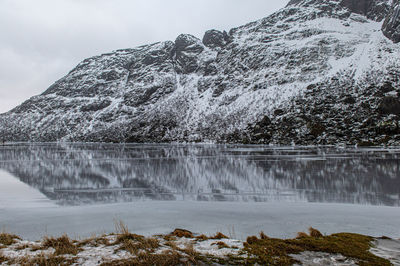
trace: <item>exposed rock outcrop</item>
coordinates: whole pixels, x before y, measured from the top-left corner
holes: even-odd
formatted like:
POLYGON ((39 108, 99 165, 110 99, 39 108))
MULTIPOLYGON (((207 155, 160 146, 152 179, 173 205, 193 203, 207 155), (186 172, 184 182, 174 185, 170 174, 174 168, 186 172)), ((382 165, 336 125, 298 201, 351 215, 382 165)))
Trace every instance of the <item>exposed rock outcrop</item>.
POLYGON ((400 1, 396 0, 393 3, 392 9, 390 11, 384 22, 382 29, 384 35, 391 40, 396 43, 400 42, 400 1))
POLYGON ((182 73, 187 74, 194 72, 199 68, 198 55, 202 53, 204 49, 204 47, 200 40, 200 39, 188 34, 179 35, 175 41, 176 60, 178 64, 177 71, 178 73, 182 73))
POLYGON ((210 30, 206 32, 203 38, 203 44, 207 46, 212 48, 219 47, 223 47, 228 43, 230 39, 229 36, 226 31, 223 32, 215 30, 210 30))
POLYGON ((346 8, 351 12, 363 15, 369 19, 377 21, 381 21, 385 18, 389 11, 390 7, 387 0, 335 0, 331 1, 321 0, 291 0, 288 4, 288 6, 302 5, 303 6, 309 6, 318 4, 322 6, 337 5, 346 8))
POLYGON ((390 6, 388 5, 388 1, 386 0, 341 0, 340 5, 346 7, 352 12, 359 14, 364 15, 369 19, 371 19, 377 21, 381 21, 385 18, 389 11, 390 6))

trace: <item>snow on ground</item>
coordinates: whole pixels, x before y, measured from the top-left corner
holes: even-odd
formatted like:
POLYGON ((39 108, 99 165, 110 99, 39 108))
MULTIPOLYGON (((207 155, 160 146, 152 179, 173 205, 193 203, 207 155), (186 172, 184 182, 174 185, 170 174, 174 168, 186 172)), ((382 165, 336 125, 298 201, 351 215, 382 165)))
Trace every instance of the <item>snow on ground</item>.
MULTIPOLYGON (((199 236, 189 238, 172 236, 173 232, 171 235, 161 235, 153 236, 152 239, 156 239, 157 243, 157 247, 153 249, 144 249, 141 251, 128 251, 124 248, 124 244, 118 241, 123 234, 113 235, 105 235, 84 240, 78 241, 70 241, 80 250, 74 255, 65 253, 57 254, 56 248, 44 246, 45 240, 35 242, 16 239, 14 244, 7 246, 0 246, 0 265, 20 265, 23 261, 32 263, 32 259, 40 257, 64 259, 68 260, 73 265, 99 265, 103 263, 112 263, 116 261, 133 259, 145 255, 140 255, 141 253, 149 255, 153 254, 157 255, 166 254, 169 252, 179 253, 183 258, 193 256, 205 256, 209 258, 225 259, 231 257, 245 258, 248 256, 244 250, 244 242, 239 240, 223 238, 219 239, 200 239, 199 236)), ((306 251, 299 254, 292 254, 291 257, 298 261, 303 265, 357 265, 357 260, 346 257, 340 254, 332 254, 321 252, 316 252, 306 251)), ((372 243, 376 246, 369 251, 379 257, 387 259, 394 265, 400 265, 400 240, 388 239, 377 239, 372 243)), ((140 243, 141 240, 135 240, 131 243, 140 243)))
POLYGON ((390 239, 377 239, 374 244, 375 244, 375 247, 371 249, 371 253, 375 254, 375 255, 383 258, 388 259, 395 265, 400 265, 400 240, 390 239))
POLYGON ((340 254, 332 254, 321 252, 315 252, 307 251, 299 254, 290 255, 293 257, 293 258, 301 262, 303 266, 328 265, 337 265, 339 266, 356 265, 356 261, 352 259, 347 258, 340 254))
MULTIPOLYGON (((110 262, 114 260, 129 259, 136 256, 125 250, 121 249, 122 244, 117 242, 119 235, 102 235, 104 236, 90 238, 87 240, 75 241, 75 246, 80 246, 80 250, 76 255, 66 254, 61 254, 61 256, 67 259, 74 259, 73 265, 98 265, 104 262, 110 262), (99 239, 103 241, 101 244, 98 243, 99 239)), ((159 247, 154 250, 151 254, 162 254, 166 251, 176 251, 185 254, 184 250, 189 247, 193 247, 193 251, 203 255, 223 258, 232 255, 239 255, 239 251, 243 248, 243 242, 239 240, 225 239, 219 239, 199 240, 195 238, 172 238, 175 240, 165 240, 165 236, 158 235, 153 237, 159 242, 159 247), (225 247, 221 247, 217 244, 224 243, 225 247), (171 244, 171 242, 176 244, 171 244)), ((53 248, 47 248, 43 246, 45 240, 39 241, 34 241, 16 240, 15 243, 7 247, 0 246, 0 255, 7 258, 9 262, 0 263, 0 265, 19 265, 18 259, 25 258, 33 258, 39 256, 50 256, 57 251, 53 248)))

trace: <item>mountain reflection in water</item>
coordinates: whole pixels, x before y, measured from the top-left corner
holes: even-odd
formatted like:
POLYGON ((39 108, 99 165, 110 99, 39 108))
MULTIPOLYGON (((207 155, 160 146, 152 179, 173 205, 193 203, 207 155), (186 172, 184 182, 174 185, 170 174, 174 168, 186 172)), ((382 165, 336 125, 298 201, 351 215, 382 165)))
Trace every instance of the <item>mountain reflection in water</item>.
POLYGON ((238 201, 260 202, 265 201, 283 201, 328 202, 396 206, 400 206, 400 149, 369 149, 318 147, 288 147, 229 145, 151 144, 87 144, 49 143, 47 144, 13 144, 0 146, 0 168, 7 171, 26 184, 39 190, 49 198, 61 205, 75 205, 146 200, 238 201))

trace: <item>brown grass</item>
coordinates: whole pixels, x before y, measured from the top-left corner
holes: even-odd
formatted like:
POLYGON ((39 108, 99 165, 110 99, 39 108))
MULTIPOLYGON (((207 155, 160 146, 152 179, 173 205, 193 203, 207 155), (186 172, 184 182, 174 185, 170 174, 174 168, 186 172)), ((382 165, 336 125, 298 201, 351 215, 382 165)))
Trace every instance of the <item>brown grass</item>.
POLYGON ((79 241, 76 242, 77 246, 80 247, 86 246, 88 245, 92 246, 97 247, 100 245, 108 246, 112 245, 112 244, 109 239, 107 239, 104 235, 103 237, 99 237, 93 236, 93 237, 79 241))
POLYGON ((181 238, 183 237, 188 238, 194 238, 194 237, 193 233, 187 230, 183 229, 176 229, 169 235, 175 236, 181 238))
POLYGON ((217 245, 219 249, 226 248, 230 248, 225 242, 219 241, 212 244, 213 245, 217 245))
POLYGON ((42 246, 38 244, 33 244, 35 245, 31 245, 30 248, 31 251, 36 251, 41 250, 44 248, 42 246))
POLYGON ((246 243, 251 244, 256 243, 258 240, 257 236, 250 236, 248 237, 247 238, 246 243))
POLYGON ((118 235, 117 234, 117 238, 115 242, 113 243, 114 245, 122 243, 126 241, 135 241, 140 242, 144 240, 145 238, 144 236, 130 233, 126 233, 118 235))
POLYGON ((164 235, 162 238, 166 241, 175 241, 176 239, 176 237, 172 235, 168 234, 169 235, 164 235))
POLYGON ((76 255, 80 250, 71 240, 67 235, 64 235, 58 238, 46 237, 45 237, 42 243, 42 249, 54 248, 55 250, 55 255, 59 255, 66 254, 76 255))
POLYGON ((212 239, 228 239, 230 238, 220 232, 217 232, 216 235, 215 235, 209 238, 212 239))
POLYGON ((185 253, 187 256, 184 258, 189 262, 195 264, 197 264, 198 258, 199 260, 200 254, 196 251, 195 250, 193 244, 189 243, 191 244, 187 244, 184 249, 180 249, 180 251, 185 253))
POLYGON ((128 259, 116 260, 109 261, 101 264, 103 266, 130 266, 134 265, 141 266, 153 265, 158 266, 181 265, 182 265, 182 256, 178 252, 174 251, 165 251, 161 254, 152 254, 140 253, 137 257, 128 259))
POLYGON ((76 258, 66 258, 62 256, 58 256, 54 254, 48 254, 40 253, 39 255, 35 256, 26 256, 15 259, 8 261, 12 264, 15 264, 23 266, 29 266, 33 265, 44 266, 54 266, 63 265, 61 266, 71 265, 76 262, 76 258))
POLYGON ((260 233, 260 239, 268 239, 269 238, 262 230, 260 233))
POLYGON ((1 252, 0 250, 0 264, 8 261, 8 258, 4 256, 1 252))
POLYGON ((194 237, 198 240, 204 241, 209 239, 206 235, 202 234, 201 235, 194 237))
POLYGON ((194 238, 197 240, 206 241, 204 240, 214 239, 212 240, 221 239, 229 239, 229 237, 225 235, 220 232, 218 232, 213 236, 211 236, 209 237, 203 234, 202 234, 198 236, 194 236, 193 233, 187 230, 183 229, 175 229, 173 232, 168 235, 164 236, 164 238, 166 241, 175 240, 174 236, 175 237, 182 238, 182 237, 189 238, 194 238), (171 238, 172 236, 172 240, 171 238))
POLYGON ((309 237, 309 235, 307 233, 303 232, 298 232, 296 238, 296 239, 300 239, 309 237))
POLYGON ((127 226, 121 221, 120 220, 117 224, 116 222, 116 228, 118 233, 117 236, 116 241, 113 243, 114 245, 123 243, 127 241, 133 241, 140 242, 144 240, 145 238, 144 236, 136 234, 130 233, 130 232, 127 226))
POLYGON ((131 253, 132 254, 137 255, 142 252, 151 253, 155 251, 160 245, 158 240, 154 238, 144 238, 139 240, 125 239, 121 242, 120 243, 121 245, 119 249, 121 250, 125 250, 131 253))
POLYGON ((177 245, 175 241, 168 241, 164 243, 166 244, 164 245, 171 247, 171 249, 176 250, 178 249, 177 245))
POLYGON ((311 237, 304 233, 305 237, 293 239, 275 239, 271 238, 267 239, 258 239, 255 237, 250 237, 246 243, 244 243, 245 248, 244 249, 248 254, 248 258, 246 264, 253 264, 257 263, 263 265, 293 265, 296 261, 289 254, 297 254, 305 251, 322 252, 333 254, 341 254, 346 257, 354 259, 359 262, 360 265, 390 265, 388 260, 378 257, 369 252, 373 238, 366 236, 355 234, 346 233, 334 234, 329 236, 315 237, 311 237))
POLYGON ((208 261, 206 257, 197 252, 194 248, 193 241, 190 243, 185 244, 185 248, 180 248, 178 247, 176 242, 174 241, 168 241, 164 244, 171 248, 173 252, 177 252, 180 256, 180 261, 181 261, 179 265, 197 265, 201 262, 208 262, 208 261))
POLYGON ((115 224, 116 232, 121 235, 128 234, 130 234, 129 228, 122 222, 124 221, 118 220, 120 221, 115 221, 115 224))
POLYGON ((23 245, 19 245, 14 248, 16 250, 22 250, 26 249, 31 248, 31 245, 27 244, 21 244, 23 245))
POLYGON ((143 253, 151 253, 155 251, 160 245, 159 241, 155 238, 147 238, 141 235, 134 234, 130 233, 128 228, 121 220, 116 223, 116 228, 118 233, 117 238, 113 245, 120 245, 119 250, 124 250, 129 252, 134 255, 138 256, 143 253))
POLYGON ((17 236, 12 234, 8 234, 3 232, 4 233, 0 233, 0 244, 7 246, 11 245, 17 242, 15 241, 17 240, 21 240, 21 238, 17 236))
POLYGON ((322 233, 318 230, 312 227, 310 227, 309 230, 309 235, 312 237, 316 238, 323 237, 322 233))
POLYGON ((204 259, 194 248, 194 247, 193 243, 187 243, 184 248, 179 248, 176 243, 177 242, 171 241, 169 241, 164 244, 170 247, 171 247, 172 251, 177 253, 180 254, 180 261, 181 261, 180 265, 198 265, 200 261, 203 261, 204 259))

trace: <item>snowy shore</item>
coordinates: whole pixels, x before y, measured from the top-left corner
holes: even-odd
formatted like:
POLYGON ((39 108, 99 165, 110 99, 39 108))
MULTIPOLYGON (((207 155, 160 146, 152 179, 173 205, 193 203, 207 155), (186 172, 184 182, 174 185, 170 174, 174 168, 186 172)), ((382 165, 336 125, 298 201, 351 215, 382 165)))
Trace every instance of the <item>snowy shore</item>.
POLYGON ((58 238, 46 237, 39 241, 32 241, 22 240, 17 236, 4 233, 0 234, 0 265, 150 265, 228 265, 237 264, 302 265, 357 265, 361 263, 365 265, 400 265, 400 241, 386 237, 374 238, 362 235, 346 233, 334 234, 329 236, 323 235, 317 230, 311 228, 309 234, 301 233, 294 239, 282 239, 270 238, 263 233, 258 236, 249 236, 246 241, 231 239, 220 233, 210 236, 195 234, 187 230, 177 229, 170 234, 147 237, 131 233, 121 222, 117 228, 120 233, 98 236, 74 241, 65 235, 58 238))

